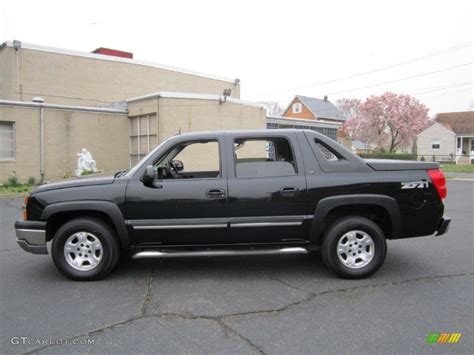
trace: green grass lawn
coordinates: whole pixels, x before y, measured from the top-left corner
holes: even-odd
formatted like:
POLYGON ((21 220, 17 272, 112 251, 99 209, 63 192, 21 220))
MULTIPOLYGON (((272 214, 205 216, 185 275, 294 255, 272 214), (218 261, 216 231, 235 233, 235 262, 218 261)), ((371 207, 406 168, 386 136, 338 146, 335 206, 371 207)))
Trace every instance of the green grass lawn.
POLYGON ((0 185, 0 197, 3 196, 17 195, 19 194, 23 195, 27 193, 32 189, 36 186, 35 185, 31 185, 23 184, 22 185, 14 186, 8 186, 0 185))
POLYGON ((440 164, 441 169, 445 172, 450 172, 469 173, 474 173, 474 164, 440 164))

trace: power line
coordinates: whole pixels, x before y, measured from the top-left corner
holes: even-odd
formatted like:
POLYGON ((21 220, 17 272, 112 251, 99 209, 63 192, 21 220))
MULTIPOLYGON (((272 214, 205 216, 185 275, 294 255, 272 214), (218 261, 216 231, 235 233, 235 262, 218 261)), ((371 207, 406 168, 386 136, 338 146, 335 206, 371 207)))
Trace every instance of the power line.
POLYGON ((411 94, 414 95, 425 95, 423 94, 434 92, 448 90, 453 88, 464 87, 462 86, 472 85, 472 82, 464 82, 466 83, 462 83, 445 86, 431 89, 429 90, 424 90, 411 94))
MULTIPOLYGON (((407 65, 408 64, 432 57, 448 53, 472 46, 472 41, 464 43, 458 45, 434 52, 418 57, 409 60, 386 66, 363 72, 347 76, 313 84, 309 84, 304 86, 297 87, 290 89, 286 89, 274 92, 267 94, 277 94, 292 91, 301 90, 309 88, 346 80, 386 70, 399 66, 407 65)), ((257 96, 264 95, 262 94, 258 95, 253 95, 254 97, 257 96)))
POLYGON ((466 63, 455 66, 445 68, 434 71, 422 73, 423 74, 414 75, 399 79, 384 82, 356 88, 335 92, 330 93, 327 95, 333 95, 351 92, 374 87, 384 85, 386 84, 398 82, 415 78, 433 74, 446 71, 455 69, 461 67, 473 64, 474 62, 469 62, 467 63, 466 63))
POLYGON ((414 93, 414 94, 423 92, 427 90, 440 89, 448 88, 453 87, 461 86, 470 84, 474 83, 473 81, 470 81, 466 82, 462 82, 446 84, 434 86, 419 88, 412 89, 408 90, 405 90, 404 93, 414 93))
MULTIPOLYGON (((409 94, 413 96, 430 92, 439 91, 445 90, 451 88, 460 87, 473 84, 474 82, 474 81, 470 81, 466 82, 462 82, 432 86, 420 88, 405 90, 398 90, 396 91, 402 94, 409 94)), ((288 103, 292 101, 290 100, 284 100, 280 101, 267 101, 272 103, 288 105, 288 103)), ((256 102, 262 104, 262 101, 258 102, 256 102)))
MULTIPOLYGON (((467 91, 472 89, 470 88, 464 88, 462 89, 453 91, 439 94, 435 95, 428 95, 428 97, 440 97, 457 93, 467 91)), ((423 96, 423 94, 420 95, 423 96)))

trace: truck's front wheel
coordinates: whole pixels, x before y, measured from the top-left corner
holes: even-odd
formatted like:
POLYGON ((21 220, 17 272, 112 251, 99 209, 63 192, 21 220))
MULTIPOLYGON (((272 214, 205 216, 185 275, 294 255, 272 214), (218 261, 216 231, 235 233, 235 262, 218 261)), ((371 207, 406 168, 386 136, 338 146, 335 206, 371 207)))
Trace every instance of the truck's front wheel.
POLYGON ((102 278, 109 274, 116 265, 120 255, 120 251, 111 229, 108 225, 98 220, 90 218, 81 218, 69 221, 59 228, 53 239, 52 248, 52 255, 54 263, 60 272, 69 278, 75 280, 97 280, 102 278))
POLYGON ((322 258, 326 266, 341 276, 347 278, 363 278, 369 276, 378 270, 384 262, 387 248, 385 238, 383 233, 379 226, 367 218, 354 216, 337 220, 328 230, 325 235, 321 249, 322 258))

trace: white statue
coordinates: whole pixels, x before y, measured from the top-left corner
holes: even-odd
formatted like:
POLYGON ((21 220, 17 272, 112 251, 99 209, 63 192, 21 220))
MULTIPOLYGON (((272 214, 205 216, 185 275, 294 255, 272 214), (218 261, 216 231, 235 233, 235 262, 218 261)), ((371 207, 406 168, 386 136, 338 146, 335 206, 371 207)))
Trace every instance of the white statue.
POLYGON ((77 165, 76 176, 81 176, 83 171, 90 171, 97 172, 96 163, 93 159, 91 154, 87 149, 83 148, 81 152, 77 154, 78 158, 77 165))

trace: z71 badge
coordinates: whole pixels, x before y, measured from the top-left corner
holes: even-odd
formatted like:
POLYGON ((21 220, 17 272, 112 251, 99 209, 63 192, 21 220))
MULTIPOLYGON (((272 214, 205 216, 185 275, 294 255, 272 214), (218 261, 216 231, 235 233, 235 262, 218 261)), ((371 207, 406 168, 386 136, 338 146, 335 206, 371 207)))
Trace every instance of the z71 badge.
POLYGON ((418 181, 414 182, 401 182, 401 189, 407 189, 424 188, 428 188, 429 185, 427 181, 418 181))

